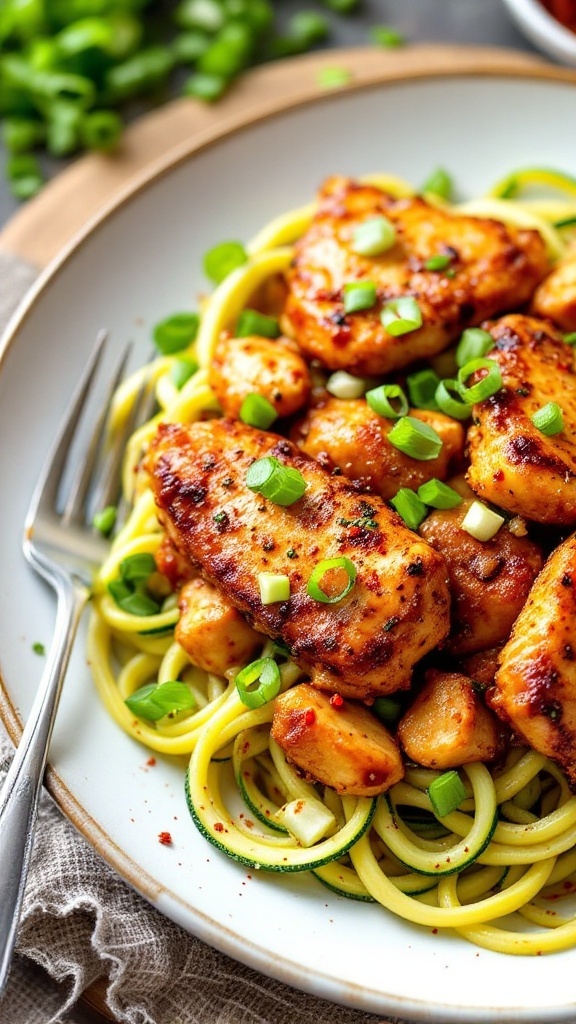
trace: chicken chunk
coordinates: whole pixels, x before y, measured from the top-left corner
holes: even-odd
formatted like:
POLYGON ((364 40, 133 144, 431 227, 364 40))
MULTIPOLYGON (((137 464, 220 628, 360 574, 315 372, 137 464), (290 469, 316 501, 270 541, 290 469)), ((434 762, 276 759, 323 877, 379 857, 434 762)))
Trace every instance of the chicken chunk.
POLYGON ((237 418, 244 399, 250 394, 255 393, 265 398, 274 408, 279 417, 290 416, 306 405, 311 391, 311 381, 307 365, 302 357, 287 340, 272 340, 264 337, 251 336, 247 337, 223 337, 216 348, 209 372, 210 384, 225 415, 237 418))
POLYGON ((250 661, 264 640, 216 588, 199 578, 190 581, 183 586, 179 596, 180 618, 175 629, 175 638, 188 654, 193 664, 208 672, 223 676, 230 669, 250 661))
POLYGON ((551 272, 540 284, 534 294, 531 305, 532 312, 537 316, 551 319, 562 331, 571 332, 576 331, 576 252, 572 252, 568 257, 557 264, 551 272))
POLYGON ((459 662, 462 671, 475 682, 486 688, 490 687, 493 683, 498 666, 501 652, 501 646, 480 651, 462 658, 459 662))
POLYGON ((425 767, 438 769, 453 768, 476 761, 492 761, 502 749, 503 728, 497 718, 486 706, 473 681, 463 674, 431 670, 426 675, 425 685, 399 723, 397 734, 402 747, 410 759, 425 767))
POLYGON ((420 534, 444 556, 448 569, 452 599, 451 628, 447 643, 448 652, 455 655, 470 654, 499 644, 507 639, 515 619, 523 607, 535 578, 542 567, 543 559, 540 547, 527 537, 516 537, 505 524, 489 541, 480 541, 461 528, 462 522, 472 503, 472 499, 464 499, 460 505, 451 509, 432 511, 419 528, 420 534))
POLYGON ((341 794, 355 796, 375 796, 384 792, 401 779, 404 772, 402 760, 398 747, 389 732, 364 705, 328 695, 303 682, 280 695, 276 701, 270 734, 290 760, 310 777, 334 789, 341 794))
POLYGON ((304 353, 332 369, 344 368, 359 375, 380 375, 441 352, 464 328, 525 303, 548 269, 545 246, 539 232, 507 226, 496 220, 458 215, 428 204, 422 197, 395 198, 374 187, 341 177, 328 178, 320 193, 318 210, 308 231, 296 244, 294 261, 287 275, 288 293, 283 322, 285 331, 295 337, 304 353), (363 222, 384 215, 397 229, 396 243, 379 256, 364 256, 355 252, 354 231, 363 222), (423 322, 420 328, 395 337, 382 326, 380 315, 387 301, 410 295, 418 302, 423 322), (376 285, 377 299, 372 308, 346 314, 343 303, 344 285, 361 280, 371 281, 376 285), (427 260, 438 255, 450 256, 450 272, 426 269, 427 260))
POLYGON ((560 335, 545 321, 515 314, 504 317, 488 328, 497 345, 487 356, 500 366, 503 386, 496 394, 473 408, 473 424, 468 431, 468 449, 470 460, 468 479, 471 486, 481 499, 492 502, 504 509, 541 523, 563 525, 576 523, 576 369, 573 349, 564 343, 560 335), (532 415, 550 401, 558 402, 563 412, 563 431, 552 436, 542 433, 532 422, 532 415))
POLYGON ((367 501, 352 484, 332 476, 283 438, 231 420, 219 419, 188 425, 161 425, 150 447, 146 462, 162 521, 174 544, 260 631, 286 642, 296 663, 308 672, 317 687, 364 699, 409 686, 412 666, 447 634, 449 626, 449 595, 444 558, 407 528, 400 518, 376 496, 367 501), (303 497, 288 507, 278 505, 247 488, 246 472, 256 459, 268 456, 302 473, 308 487, 303 497), (321 560, 343 557, 352 562, 357 574, 352 590, 337 603, 323 603, 308 594, 306 585, 321 560), (290 584, 290 600, 263 605, 258 574, 265 572, 287 576, 290 584), (370 516, 370 525, 358 526, 356 520, 370 516))
POLYGON ((572 786, 576 788, 576 535, 572 535, 555 549, 535 582, 526 605, 516 620, 510 639, 503 649, 493 691, 489 691, 488 699, 495 711, 532 747, 557 762, 566 774, 572 786))
POLYGON ((308 410, 304 419, 294 426, 291 436, 301 449, 331 471, 335 466, 348 478, 359 482, 388 501, 404 486, 415 490, 424 482, 435 477, 444 480, 463 456, 465 436, 462 424, 440 413, 423 410, 410 410, 410 415, 427 423, 437 431, 443 442, 442 448, 437 458, 427 461, 418 460, 404 454, 387 441, 387 436, 395 421, 378 416, 363 399, 345 400, 331 397, 308 410))

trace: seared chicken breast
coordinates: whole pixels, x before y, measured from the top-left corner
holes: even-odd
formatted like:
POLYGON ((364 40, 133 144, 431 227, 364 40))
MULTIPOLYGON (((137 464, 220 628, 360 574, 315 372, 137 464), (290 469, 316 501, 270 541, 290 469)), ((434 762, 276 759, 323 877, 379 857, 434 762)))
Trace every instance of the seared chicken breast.
POLYGON ((305 406, 310 396, 311 382, 307 364, 291 343, 284 339, 274 340, 257 336, 242 337, 223 337, 217 345, 209 370, 209 382, 223 411, 226 416, 238 417, 244 399, 251 394, 257 394, 265 398, 273 407, 279 417, 290 416, 305 406))
POLYGON ((178 603, 180 615, 175 631, 175 639, 188 654, 193 664, 206 671, 222 676, 232 668, 241 666, 250 661, 262 645, 264 638, 253 630, 243 617, 217 589, 200 577, 186 583, 180 591, 178 603))
POLYGON ((531 311, 537 316, 551 319, 561 330, 568 332, 576 331, 576 252, 571 252, 565 259, 557 263, 554 268, 538 287, 534 294, 531 305, 531 311))
POLYGON ((357 796, 375 796, 387 790, 402 778, 404 770, 401 754, 393 738, 379 720, 362 704, 329 695, 303 682, 282 694, 276 700, 271 730, 271 735, 289 759, 309 777, 335 789, 339 794, 357 796))
POLYGON ((552 553, 533 586, 528 601, 516 621, 510 639, 501 652, 494 690, 489 692, 488 699, 495 711, 532 747, 558 763, 567 776, 572 786, 576 787, 576 536, 572 535, 552 553))
POLYGON ((417 489, 422 483, 433 478, 444 480, 463 458, 465 435, 462 424, 439 412, 411 409, 409 415, 425 422, 437 432, 444 442, 438 457, 428 461, 418 460, 403 453, 386 440, 395 422, 375 413, 364 399, 346 400, 330 397, 311 408, 292 430, 291 436, 301 449, 330 471, 336 468, 349 479, 359 481, 362 485, 389 501, 403 487, 417 489))
POLYGON ((564 343, 561 336, 548 322, 513 313, 488 326, 497 346, 488 353, 488 358, 498 363, 504 385, 494 396, 473 407, 473 421, 468 433, 469 483, 481 499, 492 502, 504 509, 540 523, 564 525, 576 523, 576 374, 573 348, 564 343), (556 402, 563 411, 563 431, 552 436, 542 433, 532 422, 532 415, 550 401, 556 402))
POLYGON ((464 328, 526 303, 549 267, 544 243, 538 232, 505 225, 497 220, 458 215, 429 204, 422 197, 394 198, 374 186, 361 184, 344 177, 329 177, 320 192, 318 210, 308 231, 296 245, 293 263, 287 275, 288 292, 283 321, 285 331, 296 338, 302 351, 331 369, 343 368, 360 375, 380 375, 441 352, 464 328), (360 255, 355 251, 354 232, 364 221, 384 216, 396 227, 396 243, 379 256, 360 255), (418 302, 423 322, 420 328, 393 338, 382 325, 380 315, 387 301, 410 295, 418 302), (368 280, 376 286, 377 300, 372 308, 346 314, 343 302, 345 284, 368 280), (427 260, 438 255, 450 256, 449 267, 441 270, 426 269, 427 260))
POLYGON ((451 611, 451 628, 446 647, 454 655, 468 654, 498 645, 507 639, 513 624, 528 596, 531 587, 543 564, 541 548, 526 536, 519 537, 510 532, 506 523, 490 540, 480 541, 461 528, 461 524, 472 503, 472 499, 464 499, 461 505, 451 509, 432 511, 419 527, 420 534, 445 557, 448 570, 452 600, 451 611))
POLYGON ((444 558, 414 533, 376 495, 368 500, 350 483, 329 474, 285 439, 225 418, 188 425, 161 425, 150 447, 146 462, 161 519, 173 543, 260 631, 286 642, 294 659, 320 688, 365 700, 409 685, 413 665, 444 638, 449 628, 449 595, 444 558), (302 498, 285 508, 248 489, 245 474, 255 460, 268 455, 301 472, 308 486, 302 498), (307 586, 314 568, 323 560, 342 556, 354 564, 357 575, 353 588, 339 603, 327 604, 308 595, 307 586), (290 600, 263 605, 259 582, 262 571, 288 576, 290 583, 290 600))

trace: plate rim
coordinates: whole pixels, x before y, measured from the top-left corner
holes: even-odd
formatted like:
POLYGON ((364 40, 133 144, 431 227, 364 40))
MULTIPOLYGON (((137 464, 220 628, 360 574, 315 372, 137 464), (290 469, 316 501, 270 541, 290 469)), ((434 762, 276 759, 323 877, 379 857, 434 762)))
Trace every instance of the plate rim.
MULTIPOLYGON (((5 356, 37 301, 82 246, 116 211, 174 168, 213 145, 255 123, 263 122, 287 111, 319 102, 332 101, 349 92, 423 79, 455 77, 478 78, 489 76, 562 82, 576 87, 576 71, 547 64, 544 60, 504 49, 439 46, 410 47, 410 57, 426 55, 433 57, 433 66, 419 67, 412 60, 405 62, 405 51, 388 66, 365 66, 367 47, 308 55, 283 62, 312 71, 346 60, 364 71, 362 80, 353 80, 346 88, 329 92, 308 81, 289 98, 266 102, 264 112, 240 115, 234 103, 234 113, 195 136, 178 140, 167 154, 138 170, 85 221, 46 263, 8 324, 0 343, 0 373, 5 356)), ((162 904, 163 898, 190 912, 200 927, 192 934, 249 967, 321 998, 335 1001, 327 991, 335 981, 316 969, 304 977, 302 965, 278 958, 244 937, 240 942, 235 932, 224 924, 215 921, 157 881, 113 841, 76 798, 49 762, 45 782, 58 807, 107 864, 127 883, 164 914, 186 929, 162 904)), ((374 1013, 391 1012, 413 1019, 459 1023, 520 1021, 550 1024, 572 1020, 576 1006, 559 1009, 538 1009, 536 1017, 527 1007, 476 1009, 464 1006, 446 1006, 397 995, 390 997, 386 1006, 375 1006, 383 997, 380 991, 361 988, 355 982, 340 982, 339 1003, 374 1013)), ((24 725, 8 692, 0 671, 0 717, 14 745, 19 741, 24 725)), ((22 237, 26 237, 32 218, 54 208, 54 194, 40 195, 33 210, 20 218, 25 228, 22 237)), ((249 72, 247 88, 275 80, 280 67, 270 67, 249 72)), ((8 241, 7 251, 18 258, 13 245, 22 227, 12 230, 14 218, 0 234, 0 251, 8 241)), ((75 167, 62 172, 52 184, 73 180, 75 167)), ((93 157, 84 157, 76 163, 94 174, 93 157)), ((181 107, 183 100, 177 100, 167 106, 181 107)), ((140 122, 149 122, 155 115, 146 115, 140 122)), ((133 129, 135 135, 142 128, 139 122, 133 129)))

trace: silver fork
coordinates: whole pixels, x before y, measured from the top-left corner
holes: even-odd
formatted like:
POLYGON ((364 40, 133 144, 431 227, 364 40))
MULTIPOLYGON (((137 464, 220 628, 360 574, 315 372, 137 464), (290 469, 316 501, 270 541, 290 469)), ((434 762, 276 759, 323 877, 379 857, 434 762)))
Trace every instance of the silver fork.
POLYGON ((112 503, 119 493, 121 454, 126 438, 134 426, 135 410, 103 463, 101 455, 107 415, 112 396, 124 374, 130 347, 125 349, 107 386, 105 396, 91 429, 84 451, 74 458, 75 468, 70 474, 70 453, 81 426, 85 407, 93 390, 105 348, 106 336, 103 331, 98 337, 42 471, 26 517, 23 545, 24 554, 31 565, 55 590, 57 597, 57 613, 52 643, 31 712, 0 795, 0 1000, 5 988, 14 946, 32 847, 38 801, 46 764, 48 750, 63 682, 81 614, 89 597, 94 572, 107 553, 109 542, 91 526, 94 493, 100 508, 112 503), (62 486, 67 487, 67 496, 61 501, 62 486))

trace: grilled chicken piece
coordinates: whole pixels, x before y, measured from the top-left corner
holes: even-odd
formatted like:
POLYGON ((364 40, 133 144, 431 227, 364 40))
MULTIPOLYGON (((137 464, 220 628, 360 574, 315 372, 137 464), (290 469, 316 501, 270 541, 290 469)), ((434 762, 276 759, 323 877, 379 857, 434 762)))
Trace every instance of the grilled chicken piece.
POLYGON ((566 774, 572 786, 576 788, 576 535, 572 535, 555 549, 535 582, 526 605, 516 620, 510 639, 503 649, 493 691, 488 691, 488 700, 496 712, 532 747, 557 762, 566 774))
POLYGON ((325 468, 331 470, 337 467, 348 479, 356 480, 388 501, 404 486, 415 490, 424 482, 435 477, 444 480, 463 456, 465 436, 463 426, 458 422, 440 413, 423 410, 410 410, 410 415, 427 423, 437 431, 444 443, 437 458, 427 461, 418 460, 404 454, 387 441, 387 435, 394 425, 394 421, 382 417, 373 411, 364 399, 344 400, 332 397, 309 409, 304 419, 296 424, 291 434, 292 438, 304 452, 316 459, 325 468))
POLYGON ((179 595, 180 618, 175 629, 175 638, 188 654, 193 664, 204 670, 221 676, 231 669, 250 661, 265 639, 255 631, 221 593, 209 583, 199 578, 186 582, 179 595))
POLYGON ((193 569, 188 560, 182 557, 172 544, 168 537, 164 537, 155 555, 156 564, 158 571, 168 579, 171 585, 173 590, 177 590, 187 581, 197 576, 197 572, 193 569))
POLYGON ((364 705, 319 691, 309 684, 302 683, 281 694, 276 701, 270 734, 285 753, 286 757, 310 777, 334 789, 340 794, 372 797, 384 792, 401 779, 404 773, 402 759, 397 745, 386 729, 364 705))
POLYGON ((425 685, 399 723, 397 733, 398 739, 409 758, 422 766, 436 769, 453 768, 476 761, 492 761, 501 751, 504 731, 496 716, 486 707, 471 678, 458 673, 432 670, 427 672, 425 685))
POLYGON ((488 400, 473 406, 473 423, 468 432, 469 467, 468 478, 470 485, 480 498, 494 503, 502 508, 541 523, 563 525, 576 523, 576 378, 574 352, 547 322, 517 314, 504 317, 489 328, 497 346, 487 356, 499 364, 504 387, 488 400), (557 402, 563 410, 564 430, 556 436, 546 436, 534 426, 530 416, 550 401, 557 402))
POLYGON ((237 418, 244 399, 250 394, 256 393, 267 399, 280 417, 289 416, 306 406, 311 390, 311 381, 307 365, 302 357, 288 340, 273 340, 258 336, 222 338, 216 348, 209 372, 210 384, 225 415, 237 418))
POLYGON ((551 319, 562 331, 571 332, 576 331, 576 252, 572 252, 567 258, 559 262, 537 288, 532 299, 531 310, 537 316, 551 319))
POLYGON ((412 666, 445 636, 449 627, 449 596, 444 559, 406 526, 378 497, 364 498, 352 484, 329 474, 284 438, 248 427, 238 421, 219 419, 188 425, 161 425, 151 444, 146 462, 161 519, 174 544, 260 631, 286 642, 294 659, 320 688, 363 699, 409 686, 412 666), (269 455, 301 472, 309 486, 303 497, 286 509, 247 489, 245 475, 253 460, 269 455), (325 604, 307 595, 307 584, 314 568, 322 559, 345 556, 356 566, 357 578, 351 592, 338 603, 325 604), (258 578, 261 571, 288 575, 292 594, 287 602, 262 605, 258 578), (370 526, 356 524, 370 516, 370 526))
POLYGON ((462 529, 461 524, 473 500, 465 498, 460 505, 452 509, 432 511, 419 528, 420 534, 444 556, 448 569, 452 599, 451 616, 451 629, 446 646, 448 651, 455 655, 467 654, 498 645, 507 639, 513 624, 527 598, 532 585, 543 564, 543 558, 539 546, 527 537, 516 537, 504 524, 493 538, 485 542, 478 540, 462 529))
POLYGON ((491 219, 457 215, 428 204, 420 197, 396 199, 374 186, 364 185, 343 177, 328 178, 320 193, 318 210, 308 231, 296 245, 294 262, 287 274, 288 294, 283 321, 285 332, 294 336, 303 352, 332 369, 343 368, 360 375, 380 375, 441 352, 464 328, 525 303, 549 267, 544 242, 536 231, 516 228, 491 219), (389 250, 373 258, 354 253, 353 238, 356 226, 379 215, 388 218, 397 228, 397 241, 389 250), (380 322, 383 303, 404 296, 416 298, 423 317, 423 327, 397 337, 390 335, 380 322), (370 280, 377 286, 377 302, 373 308, 345 315, 343 304, 343 286, 358 280, 370 280), (426 269, 426 260, 440 254, 451 256, 450 274, 426 269))
POLYGON ((463 673, 469 677, 475 682, 486 688, 493 684, 498 665, 502 647, 493 647, 467 656, 461 659, 459 663, 463 673))

